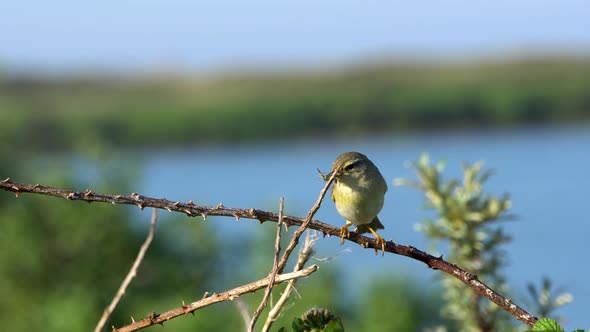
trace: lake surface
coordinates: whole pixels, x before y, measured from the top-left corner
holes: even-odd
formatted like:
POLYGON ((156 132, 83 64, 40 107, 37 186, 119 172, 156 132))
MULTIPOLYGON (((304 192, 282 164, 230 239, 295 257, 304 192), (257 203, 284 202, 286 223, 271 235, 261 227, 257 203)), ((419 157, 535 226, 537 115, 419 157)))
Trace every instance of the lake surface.
MULTIPOLYGON (((486 167, 494 168, 497 172, 488 182, 486 192, 496 195, 509 192, 513 205, 511 212, 519 217, 517 221, 504 222, 505 230, 513 236, 513 242, 506 246, 508 265, 505 272, 515 302, 521 304, 526 296, 525 287, 529 281, 539 285, 543 276, 549 277, 555 285, 573 294, 574 301, 556 312, 564 317, 566 330, 589 327, 590 289, 587 278, 590 273, 587 251, 590 228, 590 208, 588 202, 590 190, 590 126, 500 130, 480 130, 399 136, 309 140, 293 143, 260 144, 198 148, 146 154, 146 166, 139 192, 145 195, 184 201, 191 199, 197 204, 216 205, 221 202, 227 207, 254 208, 277 211, 279 198, 284 196, 286 214, 303 217, 316 200, 323 184, 315 168, 328 171, 334 158, 342 152, 354 150, 364 153, 377 165, 388 182, 389 188, 380 217, 386 228, 380 234, 401 244, 410 244, 425 250, 429 247, 423 235, 414 230, 415 224, 433 213, 422 210, 424 200, 420 192, 412 188, 392 186, 394 177, 415 178, 413 170, 406 167, 408 161, 416 160, 422 152, 428 152, 433 160, 447 159, 446 177, 461 175, 461 162, 484 161, 486 167)), ((352 285, 372 277, 371 271, 385 271, 429 282, 438 272, 429 270, 421 263, 396 255, 376 256, 353 244, 340 245, 339 238, 319 240, 316 257, 334 257, 352 285)), ((232 217, 214 221, 219 232, 260 232, 268 230, 252 222, 236 222, 232 217)), ((317 219, 339 226, 344 222, 328 199, 316 215, 317 219)))

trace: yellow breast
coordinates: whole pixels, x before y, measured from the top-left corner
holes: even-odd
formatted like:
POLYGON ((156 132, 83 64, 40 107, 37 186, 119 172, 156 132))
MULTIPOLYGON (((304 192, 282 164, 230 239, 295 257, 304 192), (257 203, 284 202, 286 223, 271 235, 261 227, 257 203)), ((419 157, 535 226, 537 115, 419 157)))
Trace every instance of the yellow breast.
POLYGON ((384 196, 385 191, 374 188, 359 186, 351 186, 339 181, 334 185, 332 193, 332 199, 334 200, 337 210, 342 217, 356 225, 369 224, 377 215, 383 206, 384 196))

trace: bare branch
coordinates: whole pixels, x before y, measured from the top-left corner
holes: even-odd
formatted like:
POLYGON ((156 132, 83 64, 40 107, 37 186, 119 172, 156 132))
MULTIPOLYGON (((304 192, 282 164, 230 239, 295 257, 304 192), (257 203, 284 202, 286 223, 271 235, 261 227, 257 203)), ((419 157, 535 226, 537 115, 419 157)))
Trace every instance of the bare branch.
POLYGON ((281 196, 279 204, 279 217, 276 228, 275 247, 273 264, 272 269, 270 275, 270 281, 259 306, 254 313, 249 325, 248 332, 252 332, 254 329, 257 320, 262 312, 266 306, 272 290, 275 277, 277 273, 279 256, 281 247, 280 249, 281 230, 283 218, 284 198, 281 196))
POLYGON ((140 248, 139 252, 130 270, 120 286, 117 292, 108 307, 104 311, 94 331, 98 332, 102 331, 110 316, 125 293, 128 286, 132 280, 137 274, 137 271, 153 239, 155 232, 156 220, 157 222, 158 209, 154 208, 152 214, 150 228, 146 239, 140 248))
MULTIPOLYGON (((168 311, 161 314, 157 314, 153 312, 145 318, 141 320, 120 328, 113 328, 113 332, 126 332, 135 331, 157 324, 162 324, 167 321, 178 316, 187 315, 201 308, 224 301, 231 301, 244 294, 251 293, 268 286, 270 276, 254 282, 240 286, 225 292, 211 295, 202 299, 189 304, 184 304, 180 307, 168 311)), ((281 283, 291 280, 307 276, 319 269, 318 265, 313 265, 300 271, 277 275, 274 282, 275 285, 281 283)))
MULTIPOLYGON (((200 206, 190 202, 186 203, 174 202, 164 199, 158 199, 142 196, 135 193, 129 196, 119 195, 97 194, 89 190, 83 192, 66 190, 38 185, 12 183, 9 178, 0 182, 0 189, 16 193, 17 197, 21 193, 25 192, 60 197, 72 200, 80 200, 90 202, 108 202, 114 204, 125 204, 136 205, 141 208, 146 207, 159 208, 184 213, 190 216, 207 215, 254 219, 261 221, 278 221, 278 214, 255 209, 226 208, 221 204, 215 207, 200 206)), ((423 262, 430 268, 442 271, 458 279, 480 294, 496 304, 518 319, 530 326, 534 325, 539 319, 492 289, 482 282, 474 275, 445 260, 441 257, 435 257, 412 246, 396 244, 392 241, 387 241, 385 248, 385 252, 401 255, 423 262)), ((377 246, 374 239, 368 237, 352 231, 345 240, 356 243, 363 247, 381 250, 381 246, 377 246)), ((308 221, 307 227, 320 231, 325 236, 339 236, 339 228, 329 225, 318 220, 308 221)), ((304 225, 308 218, 303 219, 295 217, 283 216, 283 222, 287 225, 304 225)), ((323 194, 330 182, 327 182, 323 194)))
MULTIPOLYGON (((263 327, 261 331, 264 332, 268 331, 274 322, 277 318, 281 310, 289 298, 292 291, 297 280, 295 279, 290 281, 289 281, 287 285, 276 304, 270 311, 263 327)), ((317 236, 312 237, 308 231, 303 245, 298 256, 298 259, 293 270, 295 272, 301 270, 305 264, 313 254, 313 249, 317 236)))

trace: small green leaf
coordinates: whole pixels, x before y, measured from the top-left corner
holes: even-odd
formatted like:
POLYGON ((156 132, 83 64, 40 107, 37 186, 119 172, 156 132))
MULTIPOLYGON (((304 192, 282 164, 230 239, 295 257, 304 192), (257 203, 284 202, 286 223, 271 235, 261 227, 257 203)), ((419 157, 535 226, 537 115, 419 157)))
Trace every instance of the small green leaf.
POLYGON ((564 332, 564 330, 555 320, 547 318, 542 318, 544 319, 539 320, 533 327, 531 331, 534 332, 564 332))
POLYGON ((324 327, 323 332, 344 332, 344 329, 341 322, 338 320, 333 320, 324 327))
POLYGON ((303 332, 304 330, 304 324, 303 320, 299 318, 295 318, 292 322, 292 331, 297 332, 303 332))
POLYGON ((429 154, 425 152, 423 152, 420 156, 419 160, 418 161, 418 165, 421 166, 428 166, 430 162, 429 158, 429 154))

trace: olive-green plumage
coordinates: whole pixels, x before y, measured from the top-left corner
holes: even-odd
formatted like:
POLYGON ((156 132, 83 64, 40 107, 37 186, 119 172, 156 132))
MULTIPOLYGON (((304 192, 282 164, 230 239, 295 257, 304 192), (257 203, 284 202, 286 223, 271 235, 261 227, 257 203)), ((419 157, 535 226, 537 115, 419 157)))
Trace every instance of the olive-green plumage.
POLYGON ((387 190, 387 185, 385 180, 375 165, 363 154, 356 152, 347 152, 337 157, 333 163, 331 173, 340 169, 335 178, 335 182, 332 191, 332 198, 340 215, 346 219, 347 223, 341 230, 341 237, 344 238, 348 233, 348 226, 354 224, 356 227, 355 231, 360 233, 371 232, 376 236, 378 242, 384 246, 385 241, 376 234, 375 230, 384 228, 377 216, 383 206, 384 200, 384 196, 387 190))

